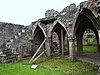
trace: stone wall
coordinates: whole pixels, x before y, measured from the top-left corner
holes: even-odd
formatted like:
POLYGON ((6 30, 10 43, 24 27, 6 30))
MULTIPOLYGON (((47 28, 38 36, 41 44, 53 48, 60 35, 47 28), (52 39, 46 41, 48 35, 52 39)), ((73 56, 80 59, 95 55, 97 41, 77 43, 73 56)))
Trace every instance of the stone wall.
POLYGON ((24 26, 22 25, 15 24, 9 23, 0 22, 0 46, 1 46, 6 42, 13 37, 14 37, 14 35, 21 31, 24 26))
POLYGON ((28 29, 30 28, 26 27, 24 28, 25 30, 25 32, 21 32, 21 35, 17 35, 17 39, 14 39, 14 41, 11 45, 11 48, 15 48, 18 53, 22 56, 25 56, 30 54, 31 44, 30 39, 31 41, 31 37, 32 31, 28 29))

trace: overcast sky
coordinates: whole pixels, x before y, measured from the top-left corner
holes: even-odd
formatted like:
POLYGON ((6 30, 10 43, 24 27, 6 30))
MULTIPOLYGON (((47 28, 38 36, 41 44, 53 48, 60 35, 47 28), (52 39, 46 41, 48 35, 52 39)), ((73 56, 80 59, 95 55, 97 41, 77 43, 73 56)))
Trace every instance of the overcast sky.
POLYGON ((76 3, 74 4, 79 5, 80 2, 87 1, 85 0, 0 0, 0 20, 1 22, 5 22, 19 24, 26 25, 24 26, 31 24, 31 22, 38 20, 40 18, 44 18, 45 16, 45 11, 49 9, 53 9, 59 12, 65 7, 71 4, 72 3, 76 3))

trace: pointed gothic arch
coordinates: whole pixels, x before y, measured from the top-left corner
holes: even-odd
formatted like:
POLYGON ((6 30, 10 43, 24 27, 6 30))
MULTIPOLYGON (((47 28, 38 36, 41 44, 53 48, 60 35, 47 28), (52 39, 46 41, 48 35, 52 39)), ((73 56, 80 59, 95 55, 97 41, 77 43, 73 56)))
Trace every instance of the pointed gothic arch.
POLYGON ((45 37, 47 37, 46 33, 42 26, 41 27, 41 23, 37 22, 34 26, 32 32, 32 37, 34 37, 36 29, 39 28, 41 29, 45 37))
MULTIPOLYGON (((65 35, 69 35, 66 33, 68 33, 66 28, 64 24, 60 21, 58 20, 54 21, 54 23, 52 25, 52 26, 49 31, 49 36, 51 39, 51 48, 52 46, 52 33, 56 32, 55 33, 57 34, 59 42, 59 47, 60 51, 59 51, 63 56, 64 54, 64 45, 65 35)), ((66 42, 67 42, 67 41, 66 40, 66 42)))
MULTIPOLYGON (((33 42, 32 40, 33 45, 32 43, 31 53, 35 53, 35 52, 39 47, 46 37, 47 37, 45 31, 41 25, 41 23, 36 23, 34 26, 34 28, 32 32, 32 34, 33 42)), ((43 47, 44 49, 44 46, 43 47)))
POLYGON ((97 52, 99 49, 99 42, 98 31, 100 28, 100 27, 97 21, 95 16, 94 15, 91 11, 91 10, 85 8, 84 7, 80 13, 79 11, 75 22, 73 26, 73 36, 76 37, 77 41, 77 48, 79 52, 79 53, 83 51, 82 39, 83 37, 84 31, 88 28, 94 31, 95 35, 96 35, 97 43, 97 50, 98 48, 97 52))
POLYGON ((62 26, 66 32, 67 34, 68 36, 68 34, 67 30, 65 26, 61 21, 58 20, 54 21, 54 22, 52 26, 49 31, 49 38, 51 35, 51 33, 53 29, 57 24, 57 23, 61 25, 59 26, 62 26))

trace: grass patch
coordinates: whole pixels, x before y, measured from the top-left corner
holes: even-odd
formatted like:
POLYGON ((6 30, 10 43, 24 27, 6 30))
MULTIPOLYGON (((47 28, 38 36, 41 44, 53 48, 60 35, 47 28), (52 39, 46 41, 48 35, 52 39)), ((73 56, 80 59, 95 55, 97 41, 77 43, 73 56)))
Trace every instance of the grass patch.
POLYGON ((83 46, 83 52, 86 53, 96 53, 97 51, 97 46, 95 45, 87 45, 83 46))
MULTIPOLYGON (((97 51, 97 46, 95 45, 84 45, 83 48, 83 52, 86 53, 96 53, 97 51)), ((75 52, 77 52, 77 47, 75 47, 75 52)))
MULTIPOLYGON (((84 45, 83 48, 83 52, 86 53, 96 53, 97 51, 97 46, 95 45, 84 45)), ((65 46, 64 48, 65 56, 67 54, 68 56, 69 52, 68 47, 65 46)), ((75 52, 77 53, 77 45, 75 48, 75 52)))
POLYGON ((18 63, 12 64, 0 64, 0 75, 98 75, 98 67, 90 64, 77 61, 75 62, 72 61, 67 59, 68 58, 53 57, 49 58, 51 57, 47 58, 49 57, 43 57, 39 58, 35 63, 34 61, 34 64, 38 64, 39 65, 37 69, 31 69, 31 65, 27 63, 29 62, 26 61, 22 61, 18 63))

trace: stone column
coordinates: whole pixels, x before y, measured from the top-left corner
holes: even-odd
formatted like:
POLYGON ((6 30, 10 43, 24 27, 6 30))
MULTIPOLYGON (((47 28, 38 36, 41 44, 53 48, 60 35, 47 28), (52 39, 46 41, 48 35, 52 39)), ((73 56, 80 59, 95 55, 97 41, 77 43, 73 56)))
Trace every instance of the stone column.
POLYGON ((97 41, 97 53, 100 53, 100 45, 97 41))
POLYGON ((50 48, 51 51, 51 55, 53 51, 53 32, 51 32, 51 43, 50 41, 51 45, 51 50, 50 48))
POLYGON ((46 52, 47 56, 51 56, 51 38, 49 38, 51 37, 47 38, 47 40, 45 44, 46 50, 46 52))
POLYGON ((77 50, 78 54, 82 53, 83 51, 83 46, 82 41, 82 37, 78 36, 77 39, 77 50))
POLYGON ((73 38, 68 38, 69 42, 69 58, 73 60, 75 59, 75 39, 73 38))
POLYGON ((97 52, 100 53, 100 30, 98 30, 98 34, 97 43, 97 52))
POLYGON ((61 29, 61 46, 62 56, 64 56, 64 42, 63 33, 63 29, 61 29))

